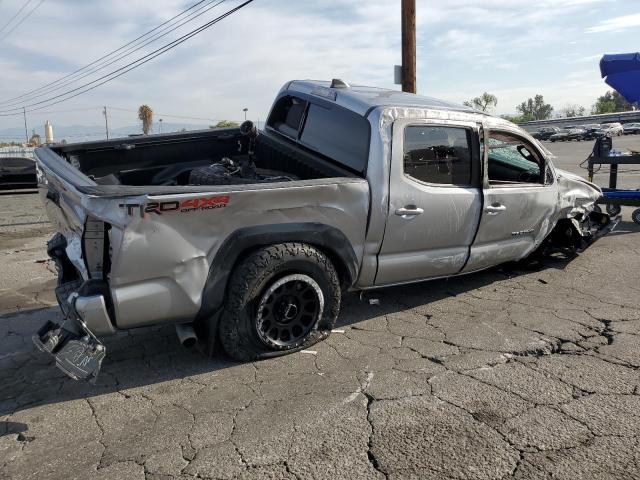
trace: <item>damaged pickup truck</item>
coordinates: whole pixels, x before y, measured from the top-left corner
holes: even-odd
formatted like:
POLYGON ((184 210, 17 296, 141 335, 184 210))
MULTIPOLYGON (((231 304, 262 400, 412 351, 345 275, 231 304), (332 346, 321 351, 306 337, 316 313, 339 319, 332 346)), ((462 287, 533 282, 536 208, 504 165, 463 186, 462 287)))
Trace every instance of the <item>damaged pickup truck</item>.
POLYGON ((37 148, 39 187, 49 218, 58 232, 47 246, 60 271, 56 294, 64 315, 63 324, 48 322, 34 337, 35 344, 55 357, 57 365, 74 379, 95 379, 106 352, 100 338, 126 329, 173 323, 183 344, 220 345, 231 358, 247 361, 300 350, 328 336, 338 316, 342 293, 470 273, 526 257, 551 247, 582 249, 611 223, 608 216, 593 211, 595 202, 601 195, 601 189, 553 166, 550 153, 516 125, 466 107, 401 92, 353 86, 336 79, 332 82, 291 81, 278 93, 263 131, 259 132, 250 121, 233 128, 37 148))

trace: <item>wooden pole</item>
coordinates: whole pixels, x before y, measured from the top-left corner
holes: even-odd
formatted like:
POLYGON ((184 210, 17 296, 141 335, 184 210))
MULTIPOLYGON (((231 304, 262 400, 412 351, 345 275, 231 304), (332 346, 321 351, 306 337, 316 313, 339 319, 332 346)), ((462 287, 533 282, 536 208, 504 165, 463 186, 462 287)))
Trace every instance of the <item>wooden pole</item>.
POLYGON ((402 88, 404 92, 417 93, 416 82, 416 5, 415 0, 402 0, 402 51, 403 81, 402 88))
POLYGON ((24 121, 25 135, 25 139, 27 145, 29 142, 28 132, 27 125, 26 113, 26 109, 23 105, 23 115, 24 121))
POLYGON ((105 105, 103 108, 103 114, 105 118, 105 123, 106 139, 109 140, 109 134, 108 119, 107 108, 105 105))

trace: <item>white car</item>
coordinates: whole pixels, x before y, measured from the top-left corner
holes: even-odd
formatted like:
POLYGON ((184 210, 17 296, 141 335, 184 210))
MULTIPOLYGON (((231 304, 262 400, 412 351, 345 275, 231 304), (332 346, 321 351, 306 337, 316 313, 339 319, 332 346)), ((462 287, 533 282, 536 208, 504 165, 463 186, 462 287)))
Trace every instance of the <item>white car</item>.
POLYGON ((612 137, 615 136, 619 136, 624 133, 624 129, 621 124, 616 122, 617 123, 610 123, 602 124, 601 129, 596 131, 596 135, 604 135, 612 137))
POLYGON ((623 133, 626 135, 635 134, 639 134, 640 132, 640 123, 628 123, 623 126, 623 133))

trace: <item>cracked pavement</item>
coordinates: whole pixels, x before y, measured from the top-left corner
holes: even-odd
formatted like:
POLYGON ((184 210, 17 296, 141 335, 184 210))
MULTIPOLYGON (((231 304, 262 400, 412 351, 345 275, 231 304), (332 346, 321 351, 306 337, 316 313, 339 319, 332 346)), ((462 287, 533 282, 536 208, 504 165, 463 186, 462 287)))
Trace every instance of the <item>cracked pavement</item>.
POLYGON ((49 358, 33 348, 30 336, 45 320, 59 315, 50 292, 53 275, 44 262, 46 233, 40 225, 0 230, 0 258, 11 279, 4 278, 0 298, 0 479, 228 479, 239 478, 304 479, 344 478, 533 479, 640 479, 640 308, 638 304, 640 259, 640 229, 632 224, 627 218, 616 230, 573 259, 552 259, 540 270, 513 265, 455 279, 418 284, 345 297, 336 332, 309 351, 255 363, 240 364, 181 348, 171 326, 144 328, 105 339, 108 354, 96 385, 74 382, 53 367, 49 358))

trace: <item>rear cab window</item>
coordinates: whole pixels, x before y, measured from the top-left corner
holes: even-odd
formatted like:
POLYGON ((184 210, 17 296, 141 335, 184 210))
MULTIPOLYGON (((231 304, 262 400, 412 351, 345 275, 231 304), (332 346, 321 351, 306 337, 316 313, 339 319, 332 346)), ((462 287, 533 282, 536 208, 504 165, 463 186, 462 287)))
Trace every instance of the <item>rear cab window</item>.
POLYGON ((403 168, 405 175, 420 182, 439 185, 472 186, 474 182, 475 172, 474 163, 477 163, 477 155, 474 155, 473 142, 473 133, 470 128, 454 126, 426 125, 410 125, 405 128, 404 141, 403 168))
POLYGON ((328 101, 319 100, 298 96, 286 95, 277 100, 267 122, 267 127, 287 137, 305 148, 321 155, 344 167, 359 174, 364 174, 367 168, 370 139, 370 124, 364 117, 328 101))

